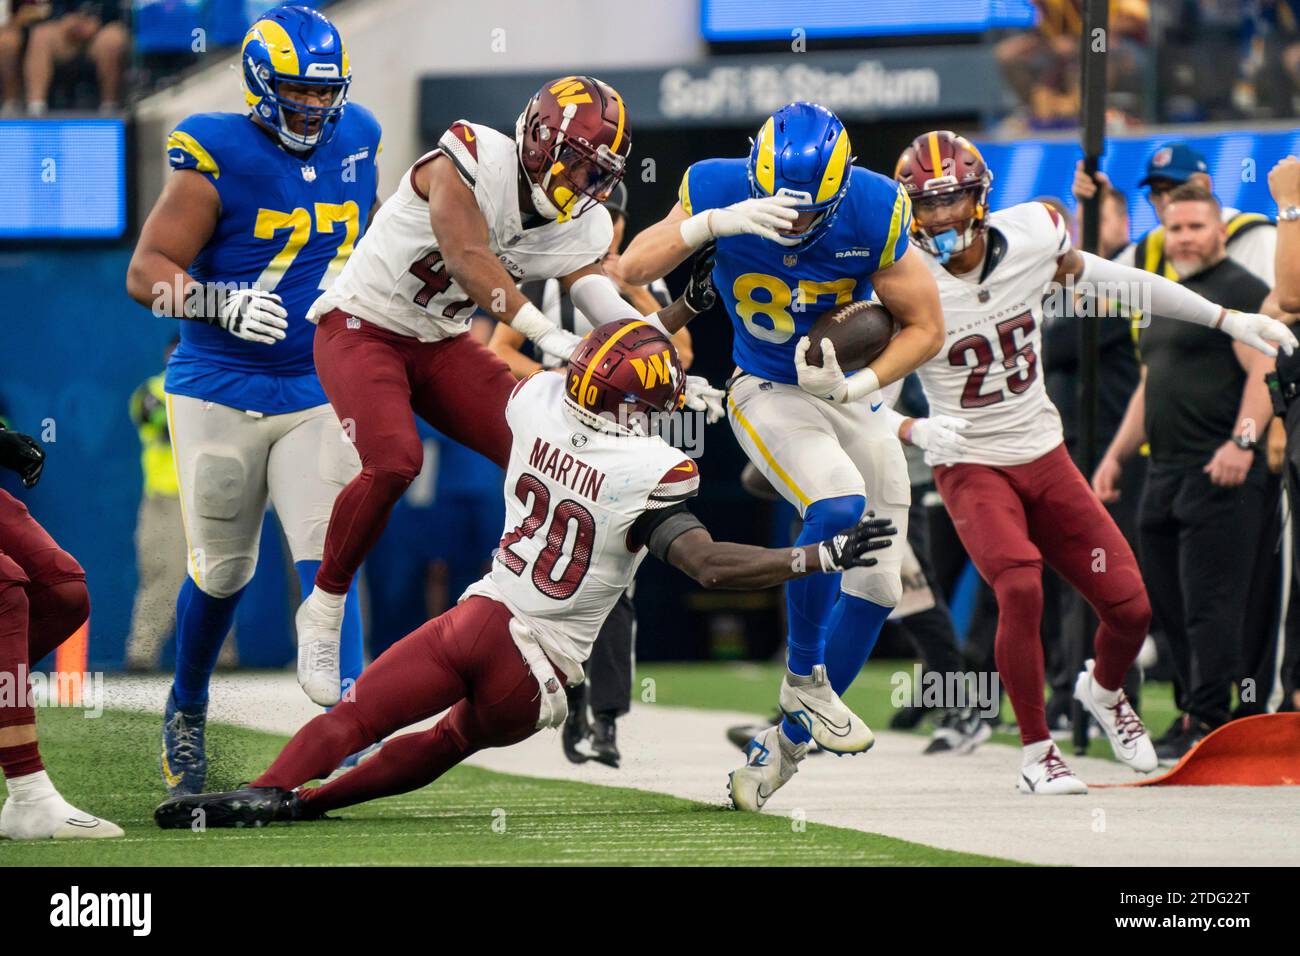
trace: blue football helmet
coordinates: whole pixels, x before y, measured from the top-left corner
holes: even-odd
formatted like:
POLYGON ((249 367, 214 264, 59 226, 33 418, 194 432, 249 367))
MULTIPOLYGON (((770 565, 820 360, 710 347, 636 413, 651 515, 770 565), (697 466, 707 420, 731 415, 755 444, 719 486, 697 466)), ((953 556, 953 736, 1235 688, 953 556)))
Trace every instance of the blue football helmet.
POLYGON ((764 124, 753 142, 748 162, 748 175, 752 197, 788 195, 801 200, 794 208, 797 213, 817 213, 810 225, 802 232, 781 237, 779 244, 801 249, 811 246, 829 229, 850 184, 853 158, 848 135, 843 123, 829 110, 812 102, 794 102, 776 111, 764 124))
POLYGON ((287 149, 305 151, 331 141, 346 105, 351 76, 347 51, 339 32, 325 16, 310 7, 286 5, 271 9, 253 24, 245 36, 241 51, 246 102, 254 114, 274 131, 287 149), (322 88, 331 95, 327 106, 310 105, 286 98, 280 88, 285 84, 322 88), (301 133, 292 129, 300 116, 301 133))

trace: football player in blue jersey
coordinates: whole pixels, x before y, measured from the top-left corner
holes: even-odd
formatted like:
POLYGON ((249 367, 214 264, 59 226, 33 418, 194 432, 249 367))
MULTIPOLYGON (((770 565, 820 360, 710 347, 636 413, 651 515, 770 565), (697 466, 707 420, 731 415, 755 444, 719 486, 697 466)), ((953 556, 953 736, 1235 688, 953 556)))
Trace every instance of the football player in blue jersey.
MULTIPOLYGON (((869 507, 905 533, 910 489, 902 448, 881 414, 879 390, 900 380, 939 351, 944 333, 936 283, 916 254, 908 254, 910 205, 907 193, 889 178, 853 165, 848 133, 835 115, 819 105, 797 101, 776 111, 761 127, 747 158, 703 160, 684 174, 677 203, 662 221, 635 237, 620 261, 627 281, 641 284, 667 273, 708 241, 716 240, 715 286, 733 322, 735 374, 730 383, 727 412, 737 439, 755 466, 800 512, 804 522, 800 544, 852 527, 869 507), (900 331, 867 369, 845 376, 828 341, 823 343, 824 367, 807 364, 808 332, 820 316, 838 304, 869 299, 874 293, 895 318, 900 331)), ((747 765, 731 775, 732 799, 739 809, 756 810, 793 775, 811 740, 837 754, 863 752, 874 742, 870 729, 839 699, 869 655, 882 624, 901 596, 901 550, 895 549, 870 568, 854 569, 837 578, 803 579, 787 584, 789 632, 788 667, 779 696, 784 722, 760 733, 749 746, 747 765)))
MULTIPOLYGON (((313 364, 314 326, 305 320, 307 309, 347 262, 376 205, 380 126, 370 112, 346 99, 352 74, 343 40, 329 19, 305 6, 280 6, 253 23, 242 44, 241 61, 247 113, 198 113, 179 124, 166 141, 172 174, 143 228, 127 273, 128 292, 156 313, 180 320, 181 341, 167 365, 165 391, 189 555, 189 575, 178 596, 176 674, 165 709, 161 770, 170 793, 201 793, 207 769, 204 733, 210 676, 240 597, 256 566, 261 525, 268 496, 284 529, 305 595, 312 589, 335 496, 361 468, 357 454, 321 388, 313 364)), ((355 588, 347 594, 343 642, 333 648, 344 687, 362 668, 362 636, 355 588)), ((304 686, 314 701, 326 705, 338 702, 340 687, 304 686)))

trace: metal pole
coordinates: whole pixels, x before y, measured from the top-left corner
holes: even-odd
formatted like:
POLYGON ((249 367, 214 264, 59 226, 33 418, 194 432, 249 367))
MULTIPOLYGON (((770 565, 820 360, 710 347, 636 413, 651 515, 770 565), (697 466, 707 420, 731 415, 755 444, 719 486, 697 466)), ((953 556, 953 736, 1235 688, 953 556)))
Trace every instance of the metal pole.
MULTIPOLYGON (((1106 53, 1110 40, 1108 28, 1109 0, 1085 0, 1082 34, 1080 39, 1081 89, 1081 124, 1085 171, 1091 175, 1097 171, 1105 145, 1105 115, 1107 86, 1106 53)), ((1079 431, 1081 463, 1085 475, 1091 475, 1098 461, 1097 400, 1099 339, 1098 317, 1079 318, 1080 352, 1079 381, 1079 431)), ((1101 199, 1099 194, 1081 205, 1081 246, 1086 251, 1098 254, 1101 199)), ((1076 700, 1072 713, 1073 741, 1075 754, 1085 753, 1088 741, 1088 720, 1082 707, 1076 700)), ((1090 634, 1096 627, 1090 608, 1086 615, 1086 633, 1090 634)))

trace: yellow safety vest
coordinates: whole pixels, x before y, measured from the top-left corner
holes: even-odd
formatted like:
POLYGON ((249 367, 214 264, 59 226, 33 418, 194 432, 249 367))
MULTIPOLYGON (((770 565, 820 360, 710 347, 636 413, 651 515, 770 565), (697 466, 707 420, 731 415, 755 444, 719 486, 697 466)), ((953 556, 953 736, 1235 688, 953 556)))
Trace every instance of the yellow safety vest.
POLYGON ((137 428, 141 445, 141 462, 145 495, 177 498, 178 487, 169 434, 163 385, 165 375, 161 373, 148 379, 137 388, 130 398, 130 414, 137 428))

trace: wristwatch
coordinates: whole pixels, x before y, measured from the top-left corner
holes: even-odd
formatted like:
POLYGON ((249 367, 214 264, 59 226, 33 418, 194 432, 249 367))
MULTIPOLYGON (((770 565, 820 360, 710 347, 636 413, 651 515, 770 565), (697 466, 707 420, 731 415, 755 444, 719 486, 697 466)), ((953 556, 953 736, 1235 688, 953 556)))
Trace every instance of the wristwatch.
POLYGON ((1258 443, 1255 439, 1249 438, 1244 434, 1234 435, 1231 439, 1234 445, 1243 450, 1251 451, 1255 449, 1258 443))
POLYGON ((1292 205, 1279 211, 1278 220, 1289 222, 1300 220, 1300 206, 1292 205))

